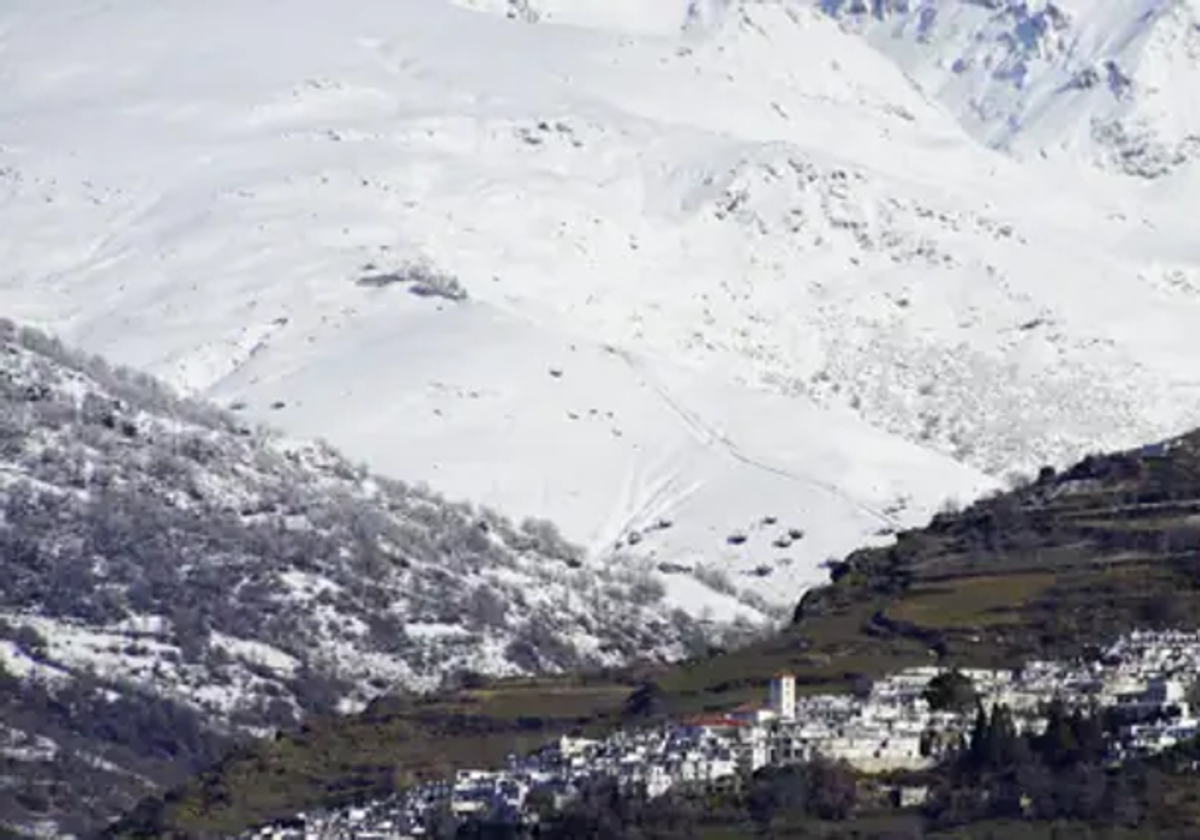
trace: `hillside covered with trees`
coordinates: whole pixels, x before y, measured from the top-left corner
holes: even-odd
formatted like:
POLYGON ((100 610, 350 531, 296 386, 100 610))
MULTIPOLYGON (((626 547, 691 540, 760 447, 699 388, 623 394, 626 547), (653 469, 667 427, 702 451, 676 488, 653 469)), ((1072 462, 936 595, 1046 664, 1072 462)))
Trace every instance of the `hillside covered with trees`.
POLYGON ((360 709, 384 692, 429 690, 468 674, 531 675, 677 658, 740 631, 695 620, 667 604, 657 573, 633 563, 591 561, 546 521, 512 522, 492 511, 445 499, 425 488, 373 475, 322 443, 290 440, 204 403, 180 398, 154 379, 72 350, 41 332, 0 321, 0 643, 0 825, 60 833, 95 828, 150 794, 212 764, 233 744, 291 729, 310 716, 360 709))

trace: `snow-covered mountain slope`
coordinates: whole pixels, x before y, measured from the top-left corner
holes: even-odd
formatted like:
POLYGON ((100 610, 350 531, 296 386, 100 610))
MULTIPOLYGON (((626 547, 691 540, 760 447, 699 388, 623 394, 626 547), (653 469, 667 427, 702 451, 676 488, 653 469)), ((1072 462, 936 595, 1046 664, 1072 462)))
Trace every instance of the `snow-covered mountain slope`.
POLYGON ((1164 175, 1200 156, 1200 3, 1191 0, 916 0, 820 0, 823 8, 899 63, 922 88, 935 95, 977 138, 1021 155, 1070 153, 1107 169, 1148 177, 1164 175))
POLYGON ((634 562, 589 563, 546 522, 515 524, 489 510, 447 501, 427 490, 372 475, 323 444, 299 443, 259 430, 203 404, 178 400, 154 381, 63 348, 43 334, 0 323, 0 636, 0 826, 47 799, 44 781, 65 766, 78 776, 50 812, 109 817, 133 797, 215 758, 227 737, 291 724, 306 712, 355 708, 385 690, 430 688, 459 673, 520 674, 678 658, 711 642, 728 642, 762 616, 756 600, 742 606, 731 582, 718 592, 694 575, 676 573, 725 620, 702 625, 670 604, 662 574, 634 562))
MULTIPOLYGON (((916 87, 891 56, 814 3, 355 0, 342 4, 240 0, 53 4, 15 0, 0 10, 0 230, 0 298, 5 309, 82 345, 304 436, 320 435, 376 470, 515 515, 547 517, 599 559, 618 546, 670 569, 712 566, 781 606, 824 575, 818 564, 894 527, 918 523, 949 496, 968 497, 994 486, 1004 473, 1163 436, 1193 424, 1200 402, 1190 325, 1200 316, 1200 268, 1188 228, 1198 206, 1181 173, 1153 190, 1084 178, 1073 168, 1013 160, 979 144, 950 107, 916 87)), ((667 598, 699 613, 692 575, 671 575, 667 598)))

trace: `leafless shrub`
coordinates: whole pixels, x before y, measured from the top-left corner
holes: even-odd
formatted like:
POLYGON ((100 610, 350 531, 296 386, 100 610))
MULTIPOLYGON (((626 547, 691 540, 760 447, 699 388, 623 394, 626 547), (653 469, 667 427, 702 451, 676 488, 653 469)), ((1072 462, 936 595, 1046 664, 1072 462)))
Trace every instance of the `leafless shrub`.
POLYGON ((718 593, 733 596, 737 596, 737 590, 726 573, 722 570, 710 564, 702 564, 696 566, 692 571, 692 576, 709 588, 718 593))
POLYGON ((403 285, 408 287, 410 293, 424 297, 436 297, 458 302, 466 300, 468 296, 467 291, 457 277, 437 269, 425 259, 411 261, 392 271, 367 274, 360 277, 355 281, 358 286, 369 288, 383 288, 395 285, 403 285))

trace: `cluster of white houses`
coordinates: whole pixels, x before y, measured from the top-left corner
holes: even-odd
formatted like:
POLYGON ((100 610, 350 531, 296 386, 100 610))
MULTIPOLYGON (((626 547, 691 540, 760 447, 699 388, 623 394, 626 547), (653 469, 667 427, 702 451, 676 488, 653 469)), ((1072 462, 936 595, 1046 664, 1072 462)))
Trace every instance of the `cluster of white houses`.
MULTIPOLYGON (((943 669, 932 666, 906 669, 873 684, 868 697, 833 695, 798 697, 794 676, 781 673, 772 678, 766 705, 742 707, 732 712, 691 718, 662 727, 618 732, 602 740, 565 737, 534 755, 512 758, 503 770, 460 770, 455 778, 424 785, 370 805, 298 817, 288 825, 268 826, 245 836, 259 838, 398 838, 426 836, 431 820, 480 816, 517 822, 533 818, 534 807, 560 807, 588 784, 604 777, 657 796, 673 788, 712 789, 728 785, 764 767, 804 762, 819 756, 844 761, 865 773, 930 767, 966 733, 974 715, 932 710, 924 696, 929 683, 943 669)), ((1020 725, 1034 730, 1044 724, 1044 710, 1054 700, 1091 709, 1120 708, 1130 722, 1112 744, 1114 759, 1161 750, 1197 735, 1198 725, 1187 699, 1200 674, 1200 634, 1179 632, 1137 632, 1123 638, 1094 662, 1031 662, 1016 671, 964 669, 985 707, 1007 705, 1020 725)))

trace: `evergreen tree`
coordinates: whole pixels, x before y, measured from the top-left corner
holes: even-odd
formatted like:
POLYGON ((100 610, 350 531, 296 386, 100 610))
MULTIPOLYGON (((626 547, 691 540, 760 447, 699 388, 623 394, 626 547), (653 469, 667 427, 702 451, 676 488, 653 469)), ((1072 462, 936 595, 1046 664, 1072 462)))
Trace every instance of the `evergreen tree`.
POLYGON ((982 748, 983 756, 983 765, 986 769, 996 771, 1003 769, 1005 762, 1005 755, 1008 750, 1006 740, 1014 736, 1012 729, 1011 719, 1006 715, 1006 709, 1001 706, 994 706, 989 720, 985 730, 985 741, 982 748))
POLYGON ((1075 760, 1090 762, 1098 762, 1102 760, 1106 752, 1106 744, 1103 729, 1098 719, 1090 715, 1086 715, 1078 710, 1071 715, 1069 722, 1069 726, 1076 748, 1075 760))
POLYGON ((1060 700, 1055 700, 1050 706, 1047 712, 1047 727, 1037 743, 1038 755, 1050 766, 1056 768, 1064 768, 1076 761, 1079 752, 1077 740, 1064 705, 1060 700))
POLYGON ((949 711, 965 713, 977 704, 978 696, 971 679, 956 669, 938 675, 930 680, 922 696, 934 711, 949 711))
POLYGON ((968 741, 967 756, 968 769, 974 772, 982 771, 987 765, 986 746, 990 724, 989 717, 985 709, 981 705, 977 710, 970 737, 968 741))

